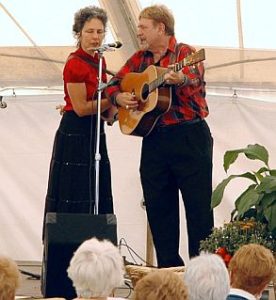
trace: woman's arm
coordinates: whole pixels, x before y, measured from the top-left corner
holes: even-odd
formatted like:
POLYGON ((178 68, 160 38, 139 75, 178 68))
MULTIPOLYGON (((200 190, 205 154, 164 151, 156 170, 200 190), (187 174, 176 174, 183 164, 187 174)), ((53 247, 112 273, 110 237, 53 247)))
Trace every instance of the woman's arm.
MULTIPOLYGON (((67 87, 68 93, 70 97, 73 108, 76 114, 80 117, 89 115, 94 114, 96 114, 97 110, 97 100, 95 100, 87 101, 87 94, 86 87, 85 83, 67 83, 67 87)), ((101 113, 111 107, 111 103, 105 98, 101 98, 101 113)))

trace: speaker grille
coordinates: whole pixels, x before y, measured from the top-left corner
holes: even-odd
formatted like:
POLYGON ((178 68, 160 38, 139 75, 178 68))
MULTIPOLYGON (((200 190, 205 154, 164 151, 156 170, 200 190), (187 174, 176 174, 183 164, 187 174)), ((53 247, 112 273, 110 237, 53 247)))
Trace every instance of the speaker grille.
POLYGON ((83 214, 57 213, 47 213, 46 218, 44 241, 44 248, 42 268, 41 290, 44 297, 63 297, 69 299, 75 298, 76 296, 71 280, 67 277, 67 269, 74 252, 82 242, 90 238, 95 237, 99 239, 105 239, 110 240, 113 244, 117 246, 117 223, 116 216, 112 214, 99 215, 83 214))

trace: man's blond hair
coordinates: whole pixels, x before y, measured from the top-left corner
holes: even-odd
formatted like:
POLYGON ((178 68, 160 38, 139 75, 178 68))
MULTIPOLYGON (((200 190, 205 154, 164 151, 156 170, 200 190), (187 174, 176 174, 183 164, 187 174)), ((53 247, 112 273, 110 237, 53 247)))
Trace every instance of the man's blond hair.
POLYGON ((263 288, 269 283, 273 276, 275 272, 275 258, 270 250, 261 245, 255 244, 247 244, 238 249, 231 260, 229 266, 229 270, 231 273, 231 287, 238 288, 244 290, 254 295, 260 293, 263 288))
POLYGON ((173 15, 169 9, 164 5, 153 5, 148 7, 147 7, 142 10, 139 15, 139 20, 142 18, 152 19, 155 24, 159 23, 163 23, 165 26, 165 33, 170 36, 174 35, 175 34, 174 29, 174 23, 175 23, 173 15))
POLYGON ((16 291, 19 285, 19 281, 20 275, 17 265, 13 260, 9 258, 4 256, 0 256, 0 300, 10 300, 14 299, 16 291))
POLYGON ((136 285, 134 290, 135 296, 134 300, 188 300, 188 294, 186 286, 181 276, 171 271, 167 270, 159 270, 151 272, 138 281, 136 285))

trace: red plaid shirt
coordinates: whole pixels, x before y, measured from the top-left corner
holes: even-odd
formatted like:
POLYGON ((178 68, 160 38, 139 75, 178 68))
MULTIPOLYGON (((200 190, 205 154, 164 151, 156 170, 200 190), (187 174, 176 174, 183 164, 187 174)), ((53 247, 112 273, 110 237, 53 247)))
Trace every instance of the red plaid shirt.
MULTIPOLYGON (((168 125, 175 124, 198 118, 204 119, 209 113, 205 97, 205 92, 204 69, 203 63, 198 63, 197 65, 191 66, 187 66, 182 69, 182 72, 189 77, 191 84, 186 86, 180 86, 172 85, 172 104, 168 112, 161 116, 159 120, 159 125, 168 125)), ((116 97, 120 92, 120 82, 125 75, 130 72, 142 72, 150 65, 154 64, 153 54, 148 51, 144 51, 140 50, 133 54, 119 71, 111 80, 105 91, 108 98, 110 98, 113 104, 116 104, 116 97)), ((165 56, 155 65, 166 68, 169 65, 182 60, 187 56, 191 54, 195 51, 191 46, 184 44, 180 45, 179 53, 177 53, 177 41, 173 35, 170 39, 168 48, 165 56)))

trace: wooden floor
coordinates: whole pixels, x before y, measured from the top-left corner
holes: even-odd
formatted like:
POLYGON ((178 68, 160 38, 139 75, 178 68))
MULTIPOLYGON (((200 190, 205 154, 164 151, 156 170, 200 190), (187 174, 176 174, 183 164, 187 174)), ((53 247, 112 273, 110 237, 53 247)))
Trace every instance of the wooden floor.
MULTIPOLYGON (((16 294, 16 299, 29 299, 42 298, 41 289, 41 283, 39 278, 41 271, 41 264, 37 262, 17 262, 19 268, 21 272, 21 283, 19 288, 16 294)), ((125 298, 132 299, 132 289, 131 282, 126 278, 126 285, 116 289, 115 292, 114 297, 120 297, 125 298)))
POLYGON ((21 281, 19 289, 17 291, 16 295, 21 297, 32 298, 40 298, 42 297, 40 289, 40 279, 35 278, 35 277, 31 276, 31 274, 36 276, 36 277, 40 277, 41 268, 41 264, 36 262, 17 262, 19 269, 21 272, 21 281), (28 274, 26 273, 30 273, 30 275, 28 274))

